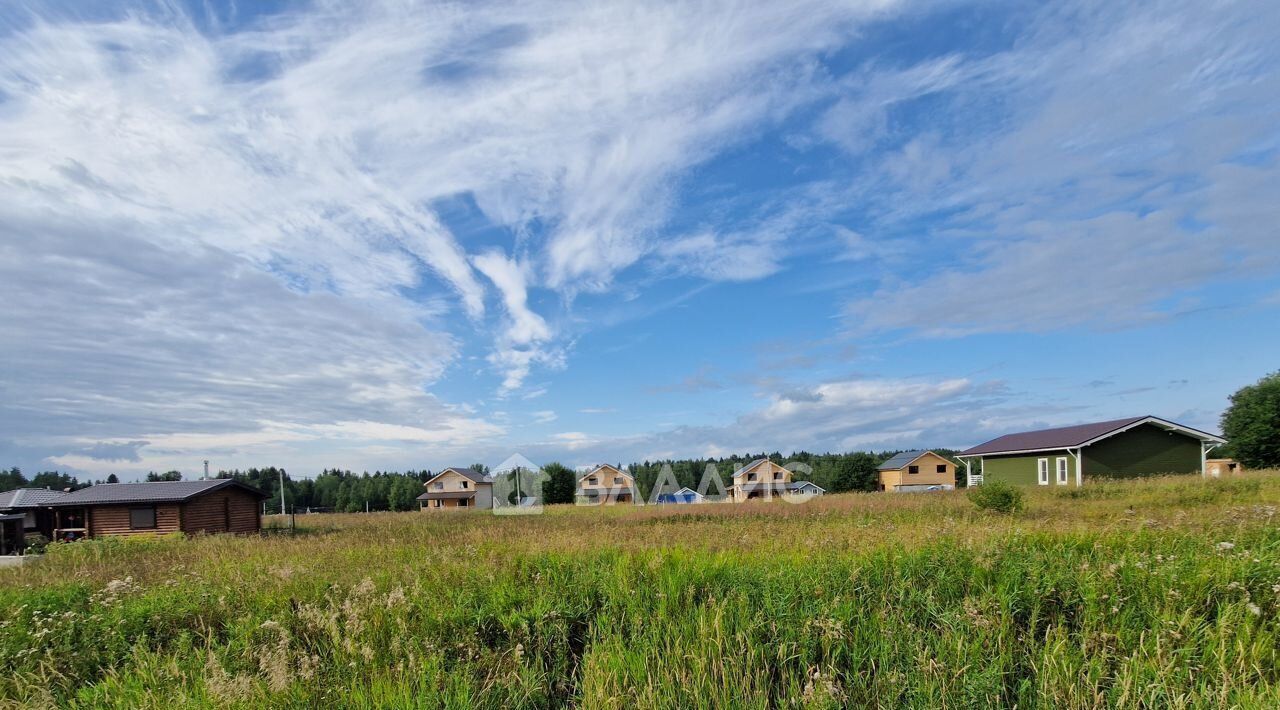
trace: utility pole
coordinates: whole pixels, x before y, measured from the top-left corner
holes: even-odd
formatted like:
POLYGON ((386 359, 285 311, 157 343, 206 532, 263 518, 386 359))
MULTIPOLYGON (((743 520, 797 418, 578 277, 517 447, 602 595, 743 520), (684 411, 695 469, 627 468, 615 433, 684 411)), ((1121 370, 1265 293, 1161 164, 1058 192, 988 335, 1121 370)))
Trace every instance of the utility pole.
POLYGON ((279 471, 280 484, 281 506, 281 515, 286 515, 285 504, 285 495, 284 474, 284 470, 282 467, 279 471))

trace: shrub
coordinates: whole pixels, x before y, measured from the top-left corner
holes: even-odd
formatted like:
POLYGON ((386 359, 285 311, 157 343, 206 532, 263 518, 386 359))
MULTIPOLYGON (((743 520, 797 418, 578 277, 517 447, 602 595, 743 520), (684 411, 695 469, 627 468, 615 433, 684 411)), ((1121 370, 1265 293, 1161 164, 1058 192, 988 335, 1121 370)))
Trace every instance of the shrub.
POLYGON ((1011 484, 995 481, 976 486, 967 493, 969 498, 979 509, 990 510, 1010 514, 1020 512, 1023 508, 1023 494, 1021 490, 1011 484))

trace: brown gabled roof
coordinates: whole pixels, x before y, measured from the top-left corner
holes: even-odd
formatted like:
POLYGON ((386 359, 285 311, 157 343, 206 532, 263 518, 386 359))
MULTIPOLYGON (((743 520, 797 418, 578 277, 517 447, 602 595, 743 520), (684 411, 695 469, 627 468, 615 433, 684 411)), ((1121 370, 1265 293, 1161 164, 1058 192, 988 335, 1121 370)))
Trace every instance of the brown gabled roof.
POLYGON ((208 480, 99 484, 68 493, 46 504, 51 507, 111 504, 185 502, 195 497, 228 487, 240 488, 260 498, 270 497, 265 492, 234 479, 206 479, 208 480))
POLYGON ((1151 423, 1166 429, 1173 430, 1207 441, 1223 442, 1220 437, 1187 427, 1154 416, 1139 416, 1093 423, 1010 434, 1002 436, 961 452, 959 456, 1002 454, 1072 448, 1089 444, 1143 423, 1151 423))

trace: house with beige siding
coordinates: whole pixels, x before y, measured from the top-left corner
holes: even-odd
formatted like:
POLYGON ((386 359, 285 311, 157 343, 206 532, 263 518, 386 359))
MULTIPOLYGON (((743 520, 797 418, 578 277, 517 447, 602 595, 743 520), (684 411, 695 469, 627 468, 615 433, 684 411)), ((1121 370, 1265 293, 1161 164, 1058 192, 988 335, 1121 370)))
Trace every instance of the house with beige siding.
POLYGON ((493 493, 492 478, 467 468, 449 468, 444 469, 424 483, 425 492, 417 498, 421 510, 432 511, 454 510, 475 508, 484 510, 493 509, 493 493))
POLYGON ((629 473, 609 464, 601 464, 594 467, 579 477, 575 493, 575 502, 580 505, 610 505, 620 503, 628 503, 637 504, 642 502, 634 477, 629 473))
POLYGON ((729 499, 735 502, 743 502, 755 499, 770 499, 778 497, 806 498, 826 494, 825 490, 810 481, 793 481, 793 475, 790 470, 766 458, 754 461, 734 472, 729 490, 729 499))
POLYGON ((951 461, 931 451, 923 450, 917 450, 899 453, 878 466, 879 490, 891 492, 907 492, 955 489, 955 468, 951 461))

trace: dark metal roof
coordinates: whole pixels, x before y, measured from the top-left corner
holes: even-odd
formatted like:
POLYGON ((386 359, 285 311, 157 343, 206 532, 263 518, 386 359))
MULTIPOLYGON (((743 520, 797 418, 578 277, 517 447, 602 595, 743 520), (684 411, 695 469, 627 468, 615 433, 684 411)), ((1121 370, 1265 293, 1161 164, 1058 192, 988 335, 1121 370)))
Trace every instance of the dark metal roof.
POLYGON ((65 491, 34 488, 21 488, 0 493, 0 510, 44 507, 52 501, 68 495, 65 491))
POLYGON ((429 483, 445 473, 452 471, 476 483, 492 483, 492 479, 488 476, 477 472, 469 468, 449 467, 442 470, 425 483, 429 483))
POLYGON ((475 497, 475 491, 453 491, 449 492, 427 492, 417 497, 417 500, 446 500, 469 499, 475 497))
POLYGON ((208 480, 100 484, 69 493, 47 504, 56 507, 109 504, 181 502, 227 487, 236 487, 262 498, 270 497, 265 492, 233 479, 210 479, 208 480))
POLYGON ((913 461, 930 452, 927 450, 914 450, 900 453, 892 457, 877 467, 879 471, 890 470, 898 470, 906 467, 913 461))
POLYGON ((1167 429, 1176 430, 1204 441, 1224 441, 1219 437, 1152 416, 1141 416, 1065 427, 1017 433, 1002 436, 961 452, 960 456, 1007 453, 1071 448, 1083 445, 1108 436, 1135 425, 1148 422, 1167 429))

